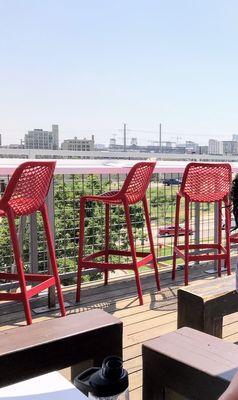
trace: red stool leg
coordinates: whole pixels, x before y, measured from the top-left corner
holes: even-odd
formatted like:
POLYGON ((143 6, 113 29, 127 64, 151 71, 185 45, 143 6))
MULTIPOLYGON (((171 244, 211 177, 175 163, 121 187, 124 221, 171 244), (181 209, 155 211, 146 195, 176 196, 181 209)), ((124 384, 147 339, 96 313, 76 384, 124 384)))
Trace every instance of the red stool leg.
POLYGON ((227 275, 230 275, 231 273, 230 251, 230 230, 231 222, 230 207, 230 203, 228 197, 225 200, 225 223, 226 241, 226 261, 227 275))
POLYGON ((124 201, 124 205, 125 211, 126 221, 129 239, 129 243, 130 245, 133 263, 136 281, 137 288, 140 305, 143 305, 143 297, 140 279, 137 262, 136 252, 135 248, 133 235, 131 223, 130 213, 129 206, 127 202, 128 201, 124 201))
MULTIPOLYGON (((109 256, 108 257, 109 242, 110 238, 109 234, 110 224, 110 208, 109 204, 106 204, 105 207, 105 262, 108 262, 109 256)), ((108 273, 109 273, 108 269, 105 269, 104 272, 104 284, 107 285, 108 283, 108 273)))
POLYGON ((85 217, 85 202, 84 198, 81 198, 80 203, 80 220, 79 239, 79 245, 78 264, 77 281, 76 298, 76 302, 79 302, 80 300, 81 285, 82 269, 83 247, 84 249, 84 237, 85 217))
POLYGON ((176 276, 176 260, 177 256, 176 255, 176 249, 178 242, 179 225, 179 221, 180 205, 181 196, 177 195, 176 200, 176 206, 175 225, 174 241, 173 258, 173 262, 172 275, 172 279, 174 280, 176 276))
POLYGON ((185 285, 188 285, 189 266, 189 201, 186 197, 185 200, 185 248, 184 253, 185 257, 184 264, 184 273, 185 285))
MULTIPOLYGON (((222 204, 220 200, 218 203, 218 245, 222 246, 222 204)), ((221 277, 221 260, 218 260, 217 264, 218 268, 218 277, 221 277)), ((221 254, 221 250, 219 248, 218 253, 219 254, 221 254)))
POLYGON ((57 263, 53 241, 48 215, 47 209, 45 203, 41 209, 41 212, 43 221, 47 244, 51 266, 54 278, 55 278, 55 283, 57 291, 58 299, 62 316, 65 316, 66 314, 63 298, 61 287, 60 280, 58 272, 57 263))
POLYGON ((30 305, 29 300, 27 294, 26 283, 25 279, 22 259, 21 257, 19 244, 18 239, 13 213, 10 211, 8 211, 7 214, 8 221, 13 250, 16 267, 19 279, 19 283, 21 291, 22 299, 23 304, 27 323, 28 325, 32 324, 32 319, 30 305))
POLYGON ((155 277, 157 286, 157 289, 160 290, 160 282, 158 270, 157 261, 154 246, 152 233, 150 220, 148 208, 148 205, 146 197, 143 198, 143 203, 145 216, 148 234, 150 245, 150 249, 153 259, 153 264, 155 273, 155 277))

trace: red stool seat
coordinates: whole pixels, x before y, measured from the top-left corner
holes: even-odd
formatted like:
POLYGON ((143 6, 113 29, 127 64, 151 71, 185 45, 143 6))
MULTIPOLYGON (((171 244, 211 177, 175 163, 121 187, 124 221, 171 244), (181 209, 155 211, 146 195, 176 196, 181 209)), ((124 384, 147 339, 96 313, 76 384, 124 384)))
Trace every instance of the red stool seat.
POLYGON ((55 253, 45 200, 47 195, 52 178, 55 166, 55 162, 42 162, 35 161, 31 162, 26 162, 22 164, 17 168, 12 176, 0 201, 0 217, 6 217, 8 220, 10 234, 13 250, 16 267, 16 273, 0 273, 0 279, 19 281, 20 293, 0 293, 0 300, 14 300, 23 302, 27 323, 31 325, 32 321, 29 299, 44 290, 54 285, 56 285, 62 317, 65 315, 65 311, 59 277, 58 273, 55 253), (29 215, 37 211, 41 212, 47 243, 50 261, 52 268, 52 274, 30 274, 24 273, 24 267, 21 255, 15 223, 15 218, 25 215, 29 215), (40 282, 31 288, 27 288, 26 282, 40 282))
POLYGON ((189 275, 188 265, 190 261, 205 261, 218 260, 218 276, 221 276, 221 260, 225 260, 228 276, 231 272, 230 267, 230 244, 229 237, 231 220, 230 215, 230 206, 229 195, 231 183, 231 166, 227 163, 189 163, 186 168, 183 177, 181 187, 176 199, 175 233, 174 240, 172 279, 175 279, 176 269, 176 261, 177 257, 181 258, 185 261, 184 275, 185 285, 188 285, 188 273, 189 275), (218 207, 218 239, 217 243, 189 244, 189 207, 191 202, 202 203, 217 203, 218 207), (182 196, 185 200, 185 233, 184 237, 185 241, 184 245, 178 245, 180 204, 182 196), (225 203, 225 218, 226 246, 222 246, 222 203, 225 203))
POLYGON ((121 190, 107 192, 101 195, 92 195, 82 196, 80 200, 80 224, 79 247, 78 272, 77 285, 76 301, 80 300, 81 279, 82 269, 95 267, 101 270, 105 273, 105 285, 108 281, 108 271, 117 269, 128 270, 133 270, 135 274, 139 299, 141 304, 143 304, 143 298, 138 268, 151 262, 152 261, 158 290, 160 290, 159 273, 158 275, 157 262, 154 247, 146 196, 146 192, 156 163, 146 162, 140 162, 132 167, 125 181, 121 190), (104 203, 106 208, 105 217, 105 248, 101 251, 96 252, 87 256, 83 256, 84 246, 84 231, 85 205, 87 201, 94 201, 104 203), (109 249, 109 230, 110 206, 115 204, 124 206, 130 249, 130 251, 109 249), (142 201, 144 209, 145 217, 150 245, 150 252, 136 252, 130 216, 129 206, 140 201, 142 201), (131 257, 131 261, 127 263, 113 263, 108 261, 110 255, 115 255, 131 257), (99 257, 104 257, 104 261, 95 261, 99 257), (139 261, 137 257, 143 258, 139 261))
POLYGON ((100 195, 89 195, 85 196, 87 199, 87 201, 95 201, 102 202, 105 204, 122 204, 122 202, 121 198, 117 196, 119 193, 119 191, 109 191, 111 192, 107 192, 100 195))

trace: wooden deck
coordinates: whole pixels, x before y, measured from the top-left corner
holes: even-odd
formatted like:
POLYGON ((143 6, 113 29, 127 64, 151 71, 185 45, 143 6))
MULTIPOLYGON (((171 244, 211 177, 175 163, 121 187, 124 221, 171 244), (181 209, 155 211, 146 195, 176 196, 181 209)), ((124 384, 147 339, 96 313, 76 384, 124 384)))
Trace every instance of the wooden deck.
MULTIPOLYGON (((177 290, 183 283, 183 273, 179 270, 175 284, 171 282, 171 274, 169 270, 164 270, 160 273, 162 288, 161 293, 157 293, 153 273, 142 274, 141 277, 144 296, 144 305, 139 307, 135 283, 133 276, 125 275, 124 279, 116 279, 112 277, 108 286, 106 287, 101 283, 92 283, 84 285, 82 292, 82 299, 80 307, 80 311, 83 311, 95 308, 101 308, 113 314, 123 321, 124 327, 124 362, 125 368, 130 372, 130 388, 132 400, 141 400, 141 394, 142 377, 141 366, 141 346, 144 341, 154 338, 176 329, 177 319, 177 290)), ((2 303, 0 317, 0 329, 3 330, 18 326, 25 324, 24 315, 21 304, 11 303, 2 303)), ((230 341, 234 342, 238 341, 238 312, 224 318, 224 326, 223 331, 224 339, 230 341)), ((75 286, 69 286, 64 289, 65 300, 69 302, 68 313, 74 313, 79 311, 79 308, 75 303, 75 286)), ((191 283, 203 279, 214 279, 213 275, 208 275, 203 271, 208 269, 208 265, 198 267, 194 267, 190 269, 191 283)), ((33 313, 34 323, 44 319, 55 317, 56 313, 51 312, 45 314, 37 315, 33 313)), ((44 305, 48 302, 45 297, 32 300, 32 308, 44 305)))

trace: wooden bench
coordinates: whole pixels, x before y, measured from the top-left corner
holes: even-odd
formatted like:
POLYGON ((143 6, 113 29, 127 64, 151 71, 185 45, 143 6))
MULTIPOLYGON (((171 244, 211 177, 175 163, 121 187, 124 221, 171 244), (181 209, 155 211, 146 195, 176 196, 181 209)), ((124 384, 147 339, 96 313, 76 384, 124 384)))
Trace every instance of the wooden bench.
POLYGON ((190 286, 182 288, 178 290, 178 320, 177 327, 180 328, 185 326, 193 328, 221 338, 222 334, 223 316, 233 313, 238 311, 238 295, 235 289, 235 275, 232 275, 221 278, 217 278, 213 280, 207 280, 197 284, 193 284, 190 286))
POLYGON ((176 400, 180 399, 199 400, 217 400, 220 395, 225 391, 235 373, 238 371, 238 346, 190 328, 181 328, 181 329, 149 341, 144 344, 142 349, 143 365, 143 400, 176 400))
POLYGON ((80 368, 80 363, 89 360, 89 365, 101 365, 102 360, 107 356, 113 354, 122 356, 122 322, 113 316, 101 310, 94 310, 77 314, 72 314, 62 318, 57 318, 37 323, 31 325, 0 332, 0 387, 42 374, 61 369, 71 367, 71 378, 73 379, 80 368))

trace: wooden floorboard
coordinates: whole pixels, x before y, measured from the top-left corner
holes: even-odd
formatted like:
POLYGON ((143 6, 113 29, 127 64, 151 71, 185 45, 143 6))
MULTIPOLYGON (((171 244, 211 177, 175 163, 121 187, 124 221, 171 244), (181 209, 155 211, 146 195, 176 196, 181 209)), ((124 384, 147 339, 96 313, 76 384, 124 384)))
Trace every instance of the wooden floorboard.
MULTIPOLYGON (((141 348, 143 342, 174 330, 176 329, 177 321, 177 291, 179 287, 183 285, 183 271, 178 271, 175 283, 171 281, 171 275, 170 271, 165 271, 161 272, 161 293, 156 290, 155 282, 153 273, 146 273, 141 275, 144 301, 144 306, 139 306, 135 282, 133 276, 126 276, 122 279, 118 279, 112 278, 107 288, 101 283, 96 282, 84 285, 82 292, 82 300, 80 306, 75 303, 75 286, 69 286, 64 288, 64 299, 71 304, 66 313, 81 312, 96 308, 101 308, 117 317, 123 321, 124 331, 124 366, 128 369, 130 376, 130 391, 132 400, 141 400, 141 395, 142 377, 141 366, 142 362, 141 357, 141 348)), ((17 326, 21 326, 25 324, 25 317, 21 304, 13 303, 2 303, 0 307, 0 330, 10 329, 17 326)), ((238 342, 238 312, 224 318, 224 339, 229 341, 238 342)), ((204 271, 212 266, 201 265, 197 267, 190 268, 190 275, 191 285, 194 281, 208 279, 216 279, 213 275, 207 275, 204 271)), ((33 322, 36 323, 43 320, 53 318, 60 314, 57 312, 47 312, 49 313, 39 315, 33 314, 33 322)), ((47 297, 41 297, 32 300, 31 305, 33 308, 47 304, 47 297)))

